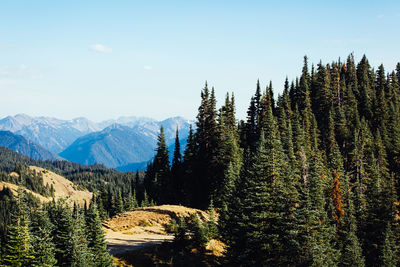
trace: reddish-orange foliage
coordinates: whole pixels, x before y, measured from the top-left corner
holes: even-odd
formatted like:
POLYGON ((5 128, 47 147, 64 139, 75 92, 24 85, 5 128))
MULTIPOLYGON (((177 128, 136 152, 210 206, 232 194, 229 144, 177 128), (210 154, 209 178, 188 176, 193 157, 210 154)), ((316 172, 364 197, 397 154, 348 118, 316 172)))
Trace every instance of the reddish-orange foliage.
POLYGON ((333 171, 334 178, 333 179, 333 186, 332 191, 333 203, 335 208, 334 217, 337 223, 338 230, 340 228, 341 224, 341 218, 344 214, 344 210, 342 208, 341 194, 342 194, 340 187, 340 183, 339 176, 336 171, 333 171))

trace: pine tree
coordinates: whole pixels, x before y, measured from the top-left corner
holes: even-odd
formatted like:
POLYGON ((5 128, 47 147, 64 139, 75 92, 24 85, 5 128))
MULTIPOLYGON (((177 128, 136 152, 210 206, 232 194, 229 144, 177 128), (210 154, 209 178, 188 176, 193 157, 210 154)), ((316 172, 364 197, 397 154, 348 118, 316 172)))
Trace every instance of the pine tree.
POLYGON ((69 208, 65 200, 61 199, 56 202, 51 203, 49 210, 49 216, 51 221, 55 227, 52 235, 55 246, 55 257, 59 266, 71 266, 73 262, 73 249, 74 251, 73 243, 71 237, 73 235, 74 227, 72 212, 71 208, 69 208))
POLYGON ((237 128, 235 124, 236 119, 235 118, 234 107, 228 96, 227 96, 225 105, 221 109, 218 120, 218 126, 220 141, 217 157, 221 168, 223 172, 223 179, 221 184, 217 185, 212 193, 211 199, 215 200, 216 207, 222 207, 223 204, 232 192, 235 181, 239 175, 242 163, 242 150, 239 145, 239 136, 237 128))
POLYGON ((397 266, 399 258, 398 255, 398 248, 396 245, 395 237, 393 233, 391 224, 392 223, 388 222, 385 232, 383 245, 381 255, 381 262, 382 266, 394 267, 397 266))
POLYGON ((197 152, 194 137, 192 125, 189 126, 189 131, 186 148, 184 152, 182 166, 182 179, 184 179, 183 184, 183 193, 181 197, 183 203, 187 205, 191 204, 195 201, 193 200, 195 193, 195 185, 196 179, 193 174, 196 169, 196 164, 195 157, 197 152))
POLYGON ((294 246, 290 242, 295 234, 295 227, 293 214, 297 199, 292 194, 295 187, 294 180, 286 178, 285 169, 288 169, 288 164, 284 157, 277 128, 276 121, 272 114, 272 110, 270 106, 267 116, 265 132, 262 136, 258 150, 250 159, 250 163, 244 163, 243 171, 235 193, 238 199, 229 204, 227 214, 229 221, 225 220, 226 225, 222 227, 222 232, 229 246, 228 257, 230 264, 242 264, 265 265, 293 264, 296 259, 292 257, 293 251, 288 256, 284 255, 294 246), (290 189, 286 190, 284 184, 289 184, 290 189))
POLYGON ((138 201, 136 195, 136 190, 134 190, 133 193, 132 207, 135 209, 139 207, 138 201))
POLYGON ((120 189, 119 188, 115 194, 112 199, 113 199, 112 203, 113 215, 114 217, 116 215, 124 212, 124 208, 123 201, 120 189))
POLYGON ((218 157, 220 138, 217 122, 217 117, 215 92, 213 87, 210 95, 207 84, 201 93, 201 98, 202 98, 197 117, 197 129, 194 137, 195 151, 196 151, 194 159, 195 163, 193 171, 194 176, 192 179, 194 189, 192 193, 193 200, 192 205, 199 208, 207 208, 213 193, 213 189, 222 184, 223 180, 224 170, 218 157))
POLYGON ((128 195, 125 201, 124 206, 124 210, 128 211, 132 210, 133 206, 133 197, 131 191, 130 192, 129 190, 128 195))
POLYGON ((146 207, 150 206, 150 204, 146 190, 144 192, 144 197, 143 201, 142 201, 140 206, 142 207, 146 207))
POLYGON ((6 266, 27 266, 34 258, 32 248, 32 238, 29 229, 29 220, 27 212, 24 208, 25 203, 22 203, 22 197, 23 193, 20 189, 16 204, 17 204, 11 216, 13 222, 8 228, 7 241, 5 246, 4 255, 5 255, 3 261, 6 266))
POLYGON ((71 254, 72 260, 71 266, 77 266, 75 267, 84 266, 90 266, 94 256, 88 248, 88 244, 86 235, 85 231, 86 227, 85 223, 85 219, 82 211, 79 208, 74 211, 73 218, 74 216, 73 229, 74 229, 71 237, 72 245, 73 249, 71 254))
POLYGON ((52 233, 55 226, 50 222, 47 212, 44 210, 40 209, 32 214, 31 223, 32 242, 33 252, 34 259, 32 263, 33 266, 44 266, 46 267, 55 266, 57 262, 55 258, 55 246, 54 246, 52 233))
POLYGON ((361 245, 357 236, 357 230, 356 219, 354 215, 354 207, 353 202, 351 198, 349 198, 347 208, 348 206, 347 212, 345 215, 343 230, 344 234, 344 239, 342 249, 342 255, 341 266, 356 266, 361 267, 365 266, 365 260, 361 246, 361 245))
POLYGON ((305 208, 307 213, 305 224, 307 231, 305 234, 305 242, 304 249, 308 250, 309 262, 310 266, 336 266, 337 264, 339 255, 337 249, 332 244, 334 241, 336 230, 329 222, 327 214, 325 209, 326 201, 324 194, 324 183, 327 181, 328 177, 326 170, 322 164, 321 151, 313 151, 312 157, 310 159, 310 180, 308 189, 309 193, 305 208))
POLYGON ((309 95, 311 91, 311 78, 308 67, 308 57, 304 55, 304 62, 302 72, 302 74, 300 78, 300 82, 298 88, 296 85, 296 92, 293 99, 294 100, 294 104, 298 106, 299 110, 304 110, 306 107, 306 102, 307 94, 309 95))
POLYGON ((202 250, 204 250, 206 245, 208 241, 207 230, 202 224, 197 214, 195 213, 191 215, 189 219, 188 228, 191 233, 191 243, 194 247, 195 248, 202 250))
POLYGON ((244 135, 242 139, 242 144, 244 144, 246 149, 248 148, 252 151, 255 151, 259 137, 260 133, 260 129, 259 124, 260 120, 259 116, 261 111, 261 89, 259 79, 257 82, 256 91, 254 97, 252 97, 247 113, 247 119, 246 124, 244 130, 244 135))
POLYGON ((205 228, 206 226, 206 230, 207 238, 209 239, 213 239, 218 238, 219 234, 218 233, 218 228, 216 219, 215 214, 214 206, 212 200, 208 209, 209 219, 206 223, 205 228))
POLYGON ((169 154, 168 149, 165 138, 163 125, 161 126, 157 144, 156 153, 153 163, 154 173, 155 178, 154 178, 156 189, 155 195, 152 195, 152 198, 155 198, 157 202, 167 203, 170 198, 172 188, 170 176, 170 169, 169 154))
POLYGON ((359 105, 359 113, 363 115, 369 121, 372 117, 372 105, 374 98, 372 91, 371 85, 370 72, 371 72, 369 63, 365 55, 357 66, 357 80, 359 95, 358 99, 359 105))
POLYGON ((102 229, 102 223, 99 216, 96 204, 95 202, 91 202, 89 209, 87 213, 86 218, 87 234, 86 232, 88 243, 88 248, 90 249, 93 256, 92 262, 93 266, 112 266, 112 261, 111 257, 108 252, 106 243, 105 239, 105 235, 102 229))
POLYGON ((184 183, 182 175, 182 157, 180 149, 179 132, 178 127, 176 130, 174 153, 171 168, 171 188, 172 192, 171 193, 172 197, 169 201, 172 203, 183 203, 184 201, 182 198, 183 190, 184 192, 183 183, 184 183))

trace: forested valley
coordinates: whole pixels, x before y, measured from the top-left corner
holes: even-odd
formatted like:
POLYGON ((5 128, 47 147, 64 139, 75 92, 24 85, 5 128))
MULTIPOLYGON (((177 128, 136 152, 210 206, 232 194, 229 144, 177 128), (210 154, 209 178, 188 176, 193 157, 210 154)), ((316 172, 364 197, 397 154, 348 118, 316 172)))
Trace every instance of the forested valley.
POLYGON ((5 187, 0 193, 0 266, 111 266, 112 260, 107 251, 101 221, 134 208, 154 205, 173 204, 215 211, 217 219, 213 217, 209 223, 202 224, 195 219, 176 221, 171 230, 175 233, 174 245, 179 252, 181 265, 190 253, 185 247, 201 249, 209 239, 217 239, 226 244, 226 251, 217 264, 228 266, 399 266, 400 262, 400 126, 400 63, 394 71, 387 72, 381 64, 376 70, 370 65, 366 56, 356 63, 352 53, 344 62, 340 60, 327 64, 309 64, 306 56, 299 78, 291 81, 286 77, 283 92, 275 97, 272 82, 265 86, 257 82, 244 120, 237 120, 234 93, 228 94, 222 106, 217 108, 215 90, 206 83, 201 93, 201 100, 195 125, 191 128, 184 153, 180 153, 179 132, 177 128, 174 155, 171 163, 163 130, 161 126, 155 157, 147 166, 147 171, 123 173, 100 165, 83 166, 65 161, 35 161, 4 148, 0 149, 0 180, 22 186, 34 192, 51 197, 55 190, 43 184, 39 174, 29 171, 28 165, 39 166, 62 175, 76 184, 94 193, 91 203, 69 205, 65 199, 43 204, 31 194, 20 191, 16 195, 5 187), (9 176, 13 171, 19 176, 9 176))

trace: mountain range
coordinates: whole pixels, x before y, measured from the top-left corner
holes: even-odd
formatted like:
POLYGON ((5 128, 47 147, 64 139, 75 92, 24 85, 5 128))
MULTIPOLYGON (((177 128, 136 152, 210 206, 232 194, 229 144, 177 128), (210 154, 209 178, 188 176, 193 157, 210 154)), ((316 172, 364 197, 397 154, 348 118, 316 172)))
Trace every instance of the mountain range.
MULTIPOLYGON (((163 125, 166 141, 170 147, 171 155, 173 151, 176 130, 178 127, 183 150, 189 131, 189 127, 192 122, 180 117, 175 117, 160 121, 144 117, 123 117, 113 120, 109 120, 98 123, 93 122, 85 118, 77 118, 70 120, 64 120, 48 117, 33 117, 23 114, 13 115, 0 120, 0 130, 8 131, 25 138, 32 146, 40 147, 52 155, 54 157, 42 156, 36 159, 55 159, 58 155, 67 160, 87 165, 97 163, 101 163, 108 167, 128 171, 145 168, 147 163, 154 155, 160 126, 163 125)), ((16 151, 13 147, 7 146, 12 149, 16 151)))
POLYGON ((48 117, 33 117, 23 114, 19 114, 14 116, 9 116, 1 120, 0 121, 0 130, 9 131, 21 135, 34 142, 42 146, 48 150, 56 154, 60 153, 62 151, 78 138, 92 132, 102 130, 97 124, 92 122, 85 118, 76 118, 72 120, 64 120, 48 117))
POLYGON ((5 147, 36 160, 54 160, 59 159, 59 157, 41 146, 35 143, 20 135, 15 134, 9 131, 0 131, 0 146, 5 147))

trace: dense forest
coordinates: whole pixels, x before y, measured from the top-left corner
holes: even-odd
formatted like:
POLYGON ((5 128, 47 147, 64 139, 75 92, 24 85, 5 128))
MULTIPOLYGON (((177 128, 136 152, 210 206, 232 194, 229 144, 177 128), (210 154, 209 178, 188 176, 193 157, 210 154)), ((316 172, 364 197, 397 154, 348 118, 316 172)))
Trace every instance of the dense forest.
POLYGON ((400 189, 400 63, 393 72, 387 73, 381 64, 376 71, 372 68, 365 56, 357 64, 351 54, 345 62, 340 61, 309 67, 306 56, 300 77, 291 82, 285 81, 283 93, 275 98, 271 82, 264 90, 257 81, 255 93, 250 102, 246 120, 238 122, 235 116, 235 96, 227 94, 225 102, 217 111, 214 87, 210 90, 207 83, 201 93, 201 103, 198 110, 196 130, 190 132, 184 156, 179 153, 179 139, 177 136, 173 162, 169 162, 167 149, 162 127, 159 136, 157 153, 144 178, 144 186, 151 197, 158 203, 176 203, 204 209, 212 203, 219 211, 219 236, 228 245, 226 261, 227 265, 264 266, 395 266, 399 263, 400 220, 398 196, 400 189))
POLYGON ((66 198, 46 204, 41 204, 37 198, 21 189, 16 197, 7 186, 0 193, 0 266, 111 266, 111 258, 106 248, 105 238, 102 229, 102 220, 135 207, 152 205, 152 201, 147 197, 145 191, 142 201, 139 195, 136 200, 135 188, 143 174, 138 172, 134 173, 124 173, 109 169, 101 165, 84 166, 66 161, 37 161, 0 146, 0 181, 12 183, 47 197, 53 197, 54 190, 53 186, 44 185, 41 174, 31 170, 26 166, 34 165, 42 167, 62 175, 77 184, 82 189, 86 188, 98 195, 95 200, 82 206, 71 205, 66 198), (12 172, 18 175, 8 175, 12 172))
POLYGON ((258 81, 250 102, 246 120, 237 120, 233 93, 226 96, 225 102, 218 110, 214 88, 209 89, 207 83, 202 91, 196 124, 190 131, 184 154, 180 153, 179 132, 177 128, 173 161, 169 162, 169 153, 162 126, 160 130, 155 158, 148 164, 147 172, 122 173, 100 165, 84 166, 64 161, 34 161, 4 149, 0 149, 0 180, 9 181, 8 172, 15 171, 25 178, 13 182, 46 195, 52 196, 52 189, 44 186, 40 179, 26 169, 25 165, 37 165, 58 173, 95 193, 95 199, 85 207, 69 208, 63 201, 40 205, 28 195, 22 193, 15 197, 5 189, 0 194, 1 264, 26 266, 28 262, 34 266, 84 266, 81 262, 99 262, 93 266, 106 266, 110 263, 101 229, 101 220, 133 208, 157 204, 177 204, 203 209, 217 210, 218 216, 218 230, 213 224, 203 227, 193 218, 186 224, 191 225, 187 230, 183 220, 176 227, 176 244, 185 239, 202 240, 201 233, 205 228, 207 237, 219 239, 228 246, 223 262, 228 266, 398 266, 400 262, 400 204, 398 198, 400 191, 400 65, 392 72, 386 72, 382 64, 375 70, 364 55, 357 64, 352 53, 344 63, 340 60, 327 64, 309 65, 306 56, 300 77, 290 82, 287 77, 282 95, 275 96, 271 82, 264 89, 258 81), (34 253, 39 249, 48 252, 46 258, 34 253))

